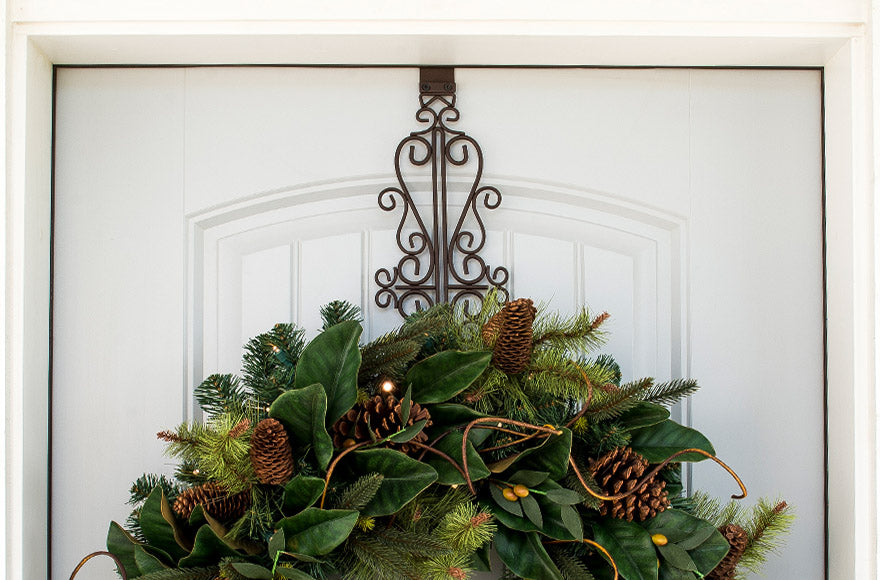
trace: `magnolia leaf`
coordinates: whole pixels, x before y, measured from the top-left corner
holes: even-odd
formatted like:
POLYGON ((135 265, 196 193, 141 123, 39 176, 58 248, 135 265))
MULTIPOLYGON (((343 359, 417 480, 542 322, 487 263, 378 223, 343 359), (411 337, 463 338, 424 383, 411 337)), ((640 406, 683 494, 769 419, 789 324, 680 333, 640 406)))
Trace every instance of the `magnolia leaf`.
POLYGON ((189 544, 184 538, 178 527, 172 511, 161 489, 157 487, 151 492, 140 511, 139 520, 143 535, 149 545, 161 550, 169 555, 172 562, 176 562, 187 555, 187 548, 189 544))
POLYGON ((262 566, 250 563, 231 563, 231 567, 237 572, 246 578, 261 580, 272 580, 273 576, 272 571, 262 566))
POLYGON ((485 371, 491 361, 492 353, 487 351, 460 352, 460 351, 442 351, 425 359, 414 365, 406 375, 406 381, 412 386, 412 400, 420 404, 435 403, 441 403, 450 399, 464 390, 478 377, 485 371))
POLYGON ((621 576, 629 580, 658 580, 658 561, 656 551, 650 535, 646 530, 636 523, 614 518, 604 518, 593 525, 595 541, 604 547, 615 561, 621 576))
POLYGON ((572 443, 572 434, 570 430, 565 428, 560 428, 561 435, 550 434, 541 445, 527 449, 517 454, 488 466, 493 473, 501 473, 514 466, 531 470, 548 472, 550 478, 554 480, 561 479, 567 474, 572 443))
POLYGON ((687 551, 696 566, 700 574, 706 575, 717 566, 727 553, 730 547, 727 541, 721 533, 715 530, 708 539, 695 548, 687 551))
POLYGON ((445 428, 463 425, 477 419, 488 417, 488 415, 481 413, 470 407, 463 405, 452 403, 443 403, 430 406, 430 412, 433 424, 445 428))
POLYGON ((542 529, 543 527, 543 519, 540 507, 538 503, 532 495, 530 495, 520 498, 518 503, 520 503, 523 511, 526 516, 537 528, 542 529))
POLYGON ((669 419, 670 415, 669 410, 661 405, 643 401, 637 403, 631 408, 626 411, 616 420, 616 424, 620 425, 623 429, 628 430, 642 428, 655 425, 669 419))
POLYGON ((128 578, 137 578, 141 574, 134 554, 135 549, 141 545, 126 531, 117 522, 111 522, 108 530, 106 543, 107 551, 111 553, 118 558, 128 578))
POLYGON ((500 525, 494 537, 496 549, 501 560, 513 573, 520 577, 532 580, 564 580, 563 576, 550 557, 541 542, 541 536, 535 532, 523 533, 500 525))
POLYGON ((647 520, 642 525, 651 534, 663 534, 671 543, 675 543, 686 550, 693 549, 708 539, 716 529, 713 524, 682 511, 675 509, 668 509, 647 520))
POLYGON ((659 573, 659 580, 696 580, 697 578, 694 573, 672 566, 665 561, 663 561, 660 566, 659 573))
POLYGON ((393 449, 370 449, 353 452, 350 462, 357 474, 379 473, 384 477, 377 493, 361 512, 366 516, 381 516, 395 513, 431 484, 437 480, 437 472, 430 466, 393 449))
MULTIPOLYGON (((489 487, 491 495, 497 506, 502 508, 505 511, 513 515, 521 518, 523 515, 522 507, 519 501, 511 501, 505 498, 501 489, 497 485, 490 483, 489 487)), ((494 510, 497 514, 497 510, 494 510)))
POLYGON ((326 510, 315 508, 308 508, 294 516, 282 519, 277 523, 277 527, 284 531, 288 550, 296 553, 314 556, 327 554, 342 543, 348 537, 357 521, 359 514, 356 510, 326 510))
POLYGON ((269 416, 282 422, 293 441, 303 446, 311 445, 320 468, 325 470, 333 454, 333 446, 332 441, 325 427, 325 422, 328 402, 324 387, 320 384, 312 384, 295 390, 287 391, 278 397, 271 405, 269 411, 269 416))
POLYGON ((282 511, 286 514, 293 515, 306 508, 312 506, 317 499, 321 496, 324 488, 324 480, 320 478, 301 475, 297 475, 286 484, 284 490, 282 511))
MULTIPOLYGON (((714 448, 707 438, 696 430, 683 426, 671 420, 667 420, 649 427, 633 430, 630 446, 633 450, 640 454, 650 463, 660 463, 679 451, 690 448, 698 448, 715 456, 714 448)), ((699 453, 689 453, 679 457, 674 461, 681 462, 698 462, 707 458, 699 453)))
POLYGON ((331 425, 345 413, 355 405, 357 397, 357 375, 361 360, 358 341, 363 329, 357 321, 345 321, 335 325, 320 334, 305 347, 296 365, 294 389, 301 389, 314 384, 321 384, 326 393, 327 403, 326 425, 331 425))
MULTIPOLYGON (((444 485, 460 485, 465 483, 464 478, 458 470, 450 464, 447 460, 436 454, 427 453, 423 461, 434 468, 437 472, 438 476, 437 482, 444 485)), ((459 431, 453 431, 436 443, 433 448, 446 454, 461 467, 462 465, 462 447, 463 433, 459 431)), ((469 436, 467 448, 468 468, 469 475, 472 481, 477 481, 488 477, 491 473, 474 447, 469 436)))
POLYGON ((239 557, 242 555, 232 548, 218 536, 210 526, 206 524, 199 528, 196 534, 193 550, 189 555, 181 559, 178 565, 179 568, 217 565, 222 557, 239 557))
POLYGON ((147 552, 143 546, 135 546, 134 551, 134 559, 141 574, 146 574, 163 570, 168 568, 159 558, 147 552))
POLYGON ((407 389, 401 404, 401 424, 406 425, 408 422, 412 406, 412 387, 410 384, 407 389))
POLYGON ((577 540, 583 540, 583 526, 581 518, 576 509, 569 505, 560 505, 560 513, 562 521, 566 529, 577 540))

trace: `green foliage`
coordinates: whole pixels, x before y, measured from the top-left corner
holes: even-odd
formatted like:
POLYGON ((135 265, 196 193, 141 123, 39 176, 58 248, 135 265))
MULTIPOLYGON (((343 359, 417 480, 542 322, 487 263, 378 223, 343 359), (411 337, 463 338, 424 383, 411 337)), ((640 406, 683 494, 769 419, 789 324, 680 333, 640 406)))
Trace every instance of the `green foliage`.
POLYGON ((247 396, 238 378, 230 374, 214 374, 205 379, 195 390, 194 395, 203 411, 211 415, 219 415, 225 413, 244 415, 247 405, 247 396))
POLYGON ((382 474, 374 472, 360 477, 354 482, 349 485, 342 491, 334 502, 334 506, 339 509, 363 510, 370 501, 375 497, 381 486, 384 478, 382 474))
POLYGON ((271 330, 252 339, 245 345, 245 353, 243 359, 243 380, 250 396, 256 400, 261 408, 266 406, 292 385, 297 362, 305 345, 304 338, 304 331, 290 324, 276 324, 271 330))
POLYGON ((181 486, 164 475, 150 474, 144 474, 133 482, 130 488, 130 498, 128 502, 129 505, 138 505, 145 501, 152 491, 156 488, 160 488, 165 495, 169 502, 173 502, 181 490, 181 486))
POLYGON ((583 353, 590 352, 603 345, 606 340, 606 334, 600 327, 608 315, 594 316, 587 307, 582 307, 574 315, 564 316, 557 314, 544 314, 537 317, 533 327, 533 344, 537 347, 547 347, 571 353, 583 353))
POLYGON ((785 502, 779 501, 772 502, 763 497, 751 510, 750 516, 745 522, 744 528, 748 534, 749 540, 739 565, 753 572, 758 572, 771 554, 779 552, 784 544, 784 536, 788 534, 795 517, 792 509, 785 502))
POLYGON ((322 322, 322 330, 326 330, 335 325, 347 321, 353 321, 359 323, 363 322, 362 313, 360 307, 343 300, 334 300, 322 307, 320 311, 322 322))
POLYGON ((219 572, 219 568, 214 566, 207 567, 171 568, 138 576, 138 580, 214 580, 219 572))
POLYGON ((264 539, 274 531, 274 525, 281 510, 283 491, 275 486, 253 486, 251 490, 251 504, 243 516, 235 522, 228 532, 228 537, 234 540, 264 539))
POLYGON ((666 405, 671 405, 690 395, 694 394, 699 388, 697 381, 690 379, 678 379, 671 381, 654 385, 641 394, 641 401, 656 403, 666 405))
POLYGON ((575 550, 571 549, 571 545, 557 545, 548 547, 548 552, 559 569, 564 580, 595 580, 595 578, 591 573, 584 562, 575 550))
POLYGON ((489 513, 481 511, 472 501, 460 504, 446 514, 441 520, 436 532, 437 538, 447 545, 453 550, 467 556, 491 540, 497 528, 489 513))
POLYGON ((175 432, 164 432, 159 435, 168 442, 167 453, 195 465, 202 476, 218 482, 234 493, 248 489, 256 479, 249 457, 251 425, 249 420, 240 415, 223 414, 214 417, 207 423, 185 423, 179 426, 175 432), (249 426, 240 433, 236 433, 245 425, 249 426))

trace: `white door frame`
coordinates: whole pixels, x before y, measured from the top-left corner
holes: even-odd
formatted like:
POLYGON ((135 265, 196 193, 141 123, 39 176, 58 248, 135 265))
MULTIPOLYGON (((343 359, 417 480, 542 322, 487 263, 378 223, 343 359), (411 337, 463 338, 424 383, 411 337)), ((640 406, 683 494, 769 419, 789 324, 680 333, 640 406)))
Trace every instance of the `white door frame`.
POLYGON ((7 258, 2 299, 5 315, 4 367, 7 396, 0 402, 5 418, 5 445, 0 451, 5 477, 0 514, 7 525, 0 532, 0 554, 6 562, 6 579, 46 578, 48 423, 50 253, 52 82, 54 64, 272 64, 409 64, 738 66, 824 66, 826 130, 827 410, 829 461, 828 528, 830 578, 875 579, 877 555, 875 372, 875 246, 871 132, 870 49, 863 21, 795 23, 795 13, 788 20, 775 18, 760 22, 703 22, 681 21, 648 22, 632 17, 630 22, 500 21, 485 17, 466 21, 373 19, 359 22, 348 19, 263 21, 153 20, 138 16, 126 21, 18 21, 6 27, 8 52, 3 79, 8 97, 6 156, 0 156, 6 175, 5 234, 0 240, 7 258))

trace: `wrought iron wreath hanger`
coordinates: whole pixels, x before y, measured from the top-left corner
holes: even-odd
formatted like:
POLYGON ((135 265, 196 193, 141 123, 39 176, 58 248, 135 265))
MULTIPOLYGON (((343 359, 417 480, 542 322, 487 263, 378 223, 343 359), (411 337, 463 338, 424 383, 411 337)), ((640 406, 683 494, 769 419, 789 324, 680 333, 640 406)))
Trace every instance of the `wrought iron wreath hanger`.
POLYGON ((461 117, 457 108, 453 68, 421 68, 420 73, 419 109, 415 118, 428 126, 411 133, 398 144, 394 160, 398 185, 385 188, 379 195, 379 207, 385 211, 394 211, 401 203, 402 213, 396 232, 396 242, 403 255, 396 267, 376 270, 375 280, 379 288, 374 298, 380 308, 395 307, 402 316, 438 303, 447 302, 468 304, 470 299, 479 300, 490 287, 498 288, 506 299, 509 273, 505 267, 490 267, 480 255, 486 243, 486 230, 480 212, 480 206, 490 211, 501 206, 501 193, 496 187, 482 185, 483 155, 479 144, 463 131, 449 127, 461 117), (448 173, 451 167, 470 168, 472 177, 465 201, 454 220, 450 220, 449 198, 452 191, 448 173), (412 170, 430 170, 432 213, 427 219, 421 215, 413 196, 419 184, 405 173, 404 166, 412 170), (465 229, 469 223, 476 223, 476 230, 465 229))

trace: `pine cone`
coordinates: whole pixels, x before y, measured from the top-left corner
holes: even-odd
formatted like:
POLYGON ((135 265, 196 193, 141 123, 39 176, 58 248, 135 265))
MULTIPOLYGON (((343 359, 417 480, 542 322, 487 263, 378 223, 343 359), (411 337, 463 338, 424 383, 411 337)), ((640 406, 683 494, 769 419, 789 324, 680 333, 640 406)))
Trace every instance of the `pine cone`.
POLYGON ((502 310, 490 319, 484 326, 482 330, 482 336, 487 345, 494 345, 492 362, 499 369, 508 374, 517 374, 522 372, 527 368, 530 361, 532 349, 532 327, 536 313, 536 309, 531 299, 518 299, 506 303, 502 310))
POLYGON ((251 503, 251 495, 249 491, 245 491, 231 495, 221 486, 214 482, 210 482, 188 489, 180 493, 174 503, 173 509, 182 519, 188 519, 197 505, 201 505, 204 511, 219 521, 225 521, 237 519, 244 515, 251 503))
POLYGON ((630 448, 624 447, 615 449, 595 460, 590 460, 589 470, 600 487, 605 491, 606 495, 614 495, 635 490, 632 494, 618 500, 604 501, 600 508, 600 514, 622 519, 643 521, 665 510, 670 504, 665 486, 666 482, 659 479, 656 475, 637 487, 638 482, 648 470, 648 461, 630 448))
POLYGON ((737 566, 744 552, 749 540, 747 532, 741 527, 733 524, 729 524, 721 527, 719 530, 728 542, 730 546, 728 553, 715 568, 706 577, 707 580, 733 580, 735 576, 737 566))
POLYGON ((292 477, 294 470, 294 461, 287 433, 282 424, 274 418, 267 418, 259 422, 251 437, 250 460, 259 481, 263 484, 281 485, 287 482, 292 477))
MULTIPOLYGON (((426 427, 431 425, 430 415, 427 409, 416 403, 412 403, 408 421, 405 426, 402 426, 401 415, 401 402, 392 394, 379 394, 355 407, 347 412, 330 428, 335 448, 345 448, 358 443, 372 440, 369 433, 371 429, 376 439, 379 440, 419 421, 427 419, 426 427), (369 418, 369 428, 367 422, 369 418)), ((406 454, 419 449, 414 445, 410 445, 408 441, 395 447, 406 454)), ((411 440, 418 443, 424 443, 427 439, 427 435, 423 431, 411 440)))

